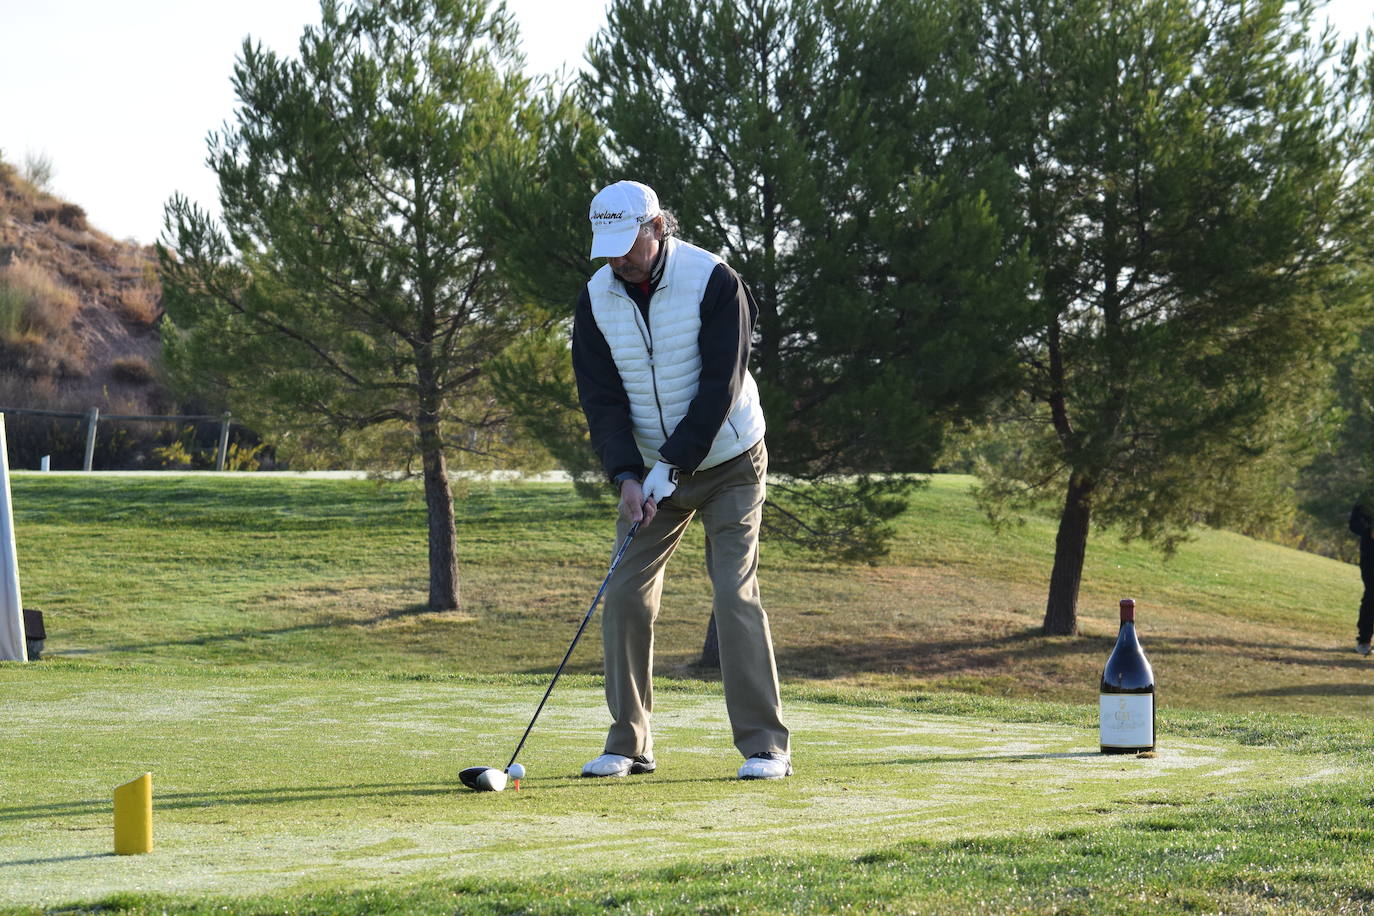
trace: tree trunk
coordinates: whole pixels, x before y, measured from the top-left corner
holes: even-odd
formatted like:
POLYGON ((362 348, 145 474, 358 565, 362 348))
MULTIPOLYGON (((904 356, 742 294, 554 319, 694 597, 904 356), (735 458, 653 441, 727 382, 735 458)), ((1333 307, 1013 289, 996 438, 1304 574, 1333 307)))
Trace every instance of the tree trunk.
POLYGON ((446 460, 441 448, 437 447, 437 436, 436 447, 425 447, 423 455, 424 469, 424 485, 428 524, 429 582, 429 610, 434 611, 453 610, 459 607, 459 592, 455 518, 453 496, 447 475, 446 460))
POLYGON ((716 619, 713 612, 709 620, 701 657, 698 663, 698 667, 720 669, 720 651, 716 619))
POLYGON ((1076 608, 1089 531, 1093 482, 1074 472, 1070 477, 1064 506, 1056 539, 1055 555, 1043 628, 1045 635, 1078 635, 1076 608))

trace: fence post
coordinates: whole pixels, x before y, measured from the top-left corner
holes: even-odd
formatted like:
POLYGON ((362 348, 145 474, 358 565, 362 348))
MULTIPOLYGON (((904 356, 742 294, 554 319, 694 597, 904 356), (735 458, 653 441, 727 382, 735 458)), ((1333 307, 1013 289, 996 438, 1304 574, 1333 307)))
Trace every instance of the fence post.
POLYGON ((99 407, 90 407, 86 418, 88 423, 83 470, 89 473, 93 468, 93 459, 96 437, 96 433, 99 416, 99 407))
POLYGON ((216 471, 223 471, 225 467, 229 436, 231 415, 229 411, 225 411, 221 419, 220 435, 216 460, 216 471))

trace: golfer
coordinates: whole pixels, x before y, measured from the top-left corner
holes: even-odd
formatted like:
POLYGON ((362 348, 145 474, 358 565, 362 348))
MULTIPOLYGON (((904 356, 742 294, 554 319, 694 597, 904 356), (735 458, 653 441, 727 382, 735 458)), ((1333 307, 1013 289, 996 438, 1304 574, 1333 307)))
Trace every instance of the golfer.
POLYGON ((747 368, 757 307, 744 282, 719 257, 674 237, 675 220, 661 209, 655 191, 641 183, 622 180, 601 190, 591 203, 592 257, 608 259, 583 289, 575 313, 571 356, 593 447, 620 496, 617 544, 635 521, 643 523, 607 587, 603 615, 606 697, 613 720, 603 754, 585 765, 582 776, 604 777, 653 772, 655 766, 651 726, 653 635, 666 564, 693 517, 699 513, 705 529, 707 566, 712 583, 725 698, 735 745, 746 760, 737 773, 740 779, 778 779, 791 774, 789 732, 782 722, 778 681, 769 625, 756 582, 767 459, 758 390, 747 368))

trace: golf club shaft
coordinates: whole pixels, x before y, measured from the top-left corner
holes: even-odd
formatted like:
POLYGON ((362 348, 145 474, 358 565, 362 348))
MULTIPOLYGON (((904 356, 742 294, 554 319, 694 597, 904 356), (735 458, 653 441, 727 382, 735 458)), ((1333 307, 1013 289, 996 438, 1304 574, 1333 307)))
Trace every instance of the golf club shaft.
POLYGON ((640 526, 640 521, 632 524, 614 556, 607 574, 580 624, 566 653, 555 672, 548 687, 509 762, 506 769, 514 764, 539 715, 542 711, 573 651, 594 613, 620 561, 640 526))

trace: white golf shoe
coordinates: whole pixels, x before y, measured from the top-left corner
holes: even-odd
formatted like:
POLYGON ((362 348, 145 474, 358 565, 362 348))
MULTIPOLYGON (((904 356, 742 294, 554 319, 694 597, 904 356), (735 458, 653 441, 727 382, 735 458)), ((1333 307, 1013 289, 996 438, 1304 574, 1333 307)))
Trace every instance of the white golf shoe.
POLYGON ((1368 656, 1371 652, 1371 646, 1370 642, 1357 642, 1356 650, 1361 656, 1368 656))
POLYGON ((748 758, 740 768, 738 772, 738 778, 743 780, 758 779, 780 779, 791 775, 793 771, 790 762, 790 758, 784 755, 772 752, 761 752, 748 758))
POLYGON ((642 755, 631 757, 606 753, 585 764, 580 774, 584 777, 621 777, 632 774, 641 774, 654 772, 656 765, 652 758, 642 755))

